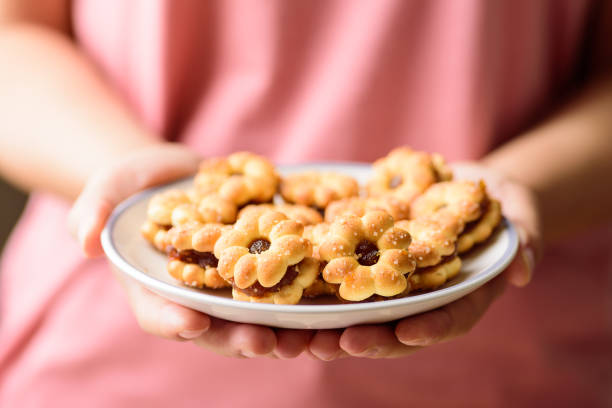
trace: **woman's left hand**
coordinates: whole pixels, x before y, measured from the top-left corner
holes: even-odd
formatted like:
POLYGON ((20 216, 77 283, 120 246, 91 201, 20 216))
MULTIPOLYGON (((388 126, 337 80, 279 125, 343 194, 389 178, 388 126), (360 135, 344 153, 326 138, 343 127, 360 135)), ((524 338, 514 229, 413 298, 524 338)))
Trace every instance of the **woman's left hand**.
POLYGON ((520 240, 520 247, 513 261, 502 274, 475 291, 441 308, 386 324, 356 326, 338 330, 321 330, 315 333, 310 342, 309 351, 312 356, 327 361, 340 357, 349 356, 373 358, 391 358, 402 357, 412 353, 423 347, 446 341, 465 334, 479 321, 494 300, 502 294, 507 283, 519 287, 527 285, 531 279, 535 263, 540 234, 536 202, 533 193, 527 188, 507 178, 494 170, 474 162, 454 166, 456 179, 484 179, 491 195, 501 201, 503 213, 517 228, 520 240))

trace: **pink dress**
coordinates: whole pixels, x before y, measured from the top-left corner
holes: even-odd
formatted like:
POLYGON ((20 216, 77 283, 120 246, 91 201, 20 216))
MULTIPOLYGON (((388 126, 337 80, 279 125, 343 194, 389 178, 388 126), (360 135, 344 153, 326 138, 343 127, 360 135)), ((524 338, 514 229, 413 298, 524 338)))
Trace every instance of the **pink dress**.
MULTIPOLYGON (((373 160, 399 144, 442 153, 451 159, 476 159, 531 125, 575 80, 581 54, 586 48, 586 26, 593 3, 586 0, 532 1, 342 1, 306 2, 275 0, 265 1, 75 0, 73 29, 81 47, 147 126, 165 138, 184 142, 206 155, 219 155, 242 149, 261 153, 280 163, 320 160, 373 160)), ((73 407, 264 406, 268 407, 401 406, 608 406, 612 403, 611 264, 610 228, 548 249, 542 266, 529 288, 508 290, 469 335, 398 360, 345 359, 326 364, 303 357, 288 361, 260 359, 238 360, 220 357, 191 344, 166 341, 141 332, 104 260, 85 260, 65 229, 68 203, 44 194, 34 194, 2 258, 0 345, 0 407, 73 407)))

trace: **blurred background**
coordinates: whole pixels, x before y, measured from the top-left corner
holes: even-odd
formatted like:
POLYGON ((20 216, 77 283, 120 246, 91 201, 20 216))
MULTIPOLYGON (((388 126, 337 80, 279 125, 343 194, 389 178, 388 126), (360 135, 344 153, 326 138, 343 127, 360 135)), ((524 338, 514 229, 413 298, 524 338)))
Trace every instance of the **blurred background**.
POLYGON ((2 249, 10 232, 22 211, 27 198, 27 195, 11 186, 7 184, 0 178, 0 252, 2 249))

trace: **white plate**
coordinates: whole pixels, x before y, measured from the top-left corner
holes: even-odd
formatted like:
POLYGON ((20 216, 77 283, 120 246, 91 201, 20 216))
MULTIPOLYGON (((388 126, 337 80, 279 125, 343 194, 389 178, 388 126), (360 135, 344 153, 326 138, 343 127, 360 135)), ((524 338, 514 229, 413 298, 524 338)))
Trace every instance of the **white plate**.
MULTIPOLYGON (((325 298, 293 305, 258 304, 233 300, 229 289, 220 291, 196 289, 184 286, 173 279, 166 271, 166 257, 153 249, 141 236, 139 230, 145 220, 147 203, 152 194, 170 188, 182 188, 190 185, 191 180, 187 179, 145 191, 131 197, 119 205, 112 214, 102 234, 102 244, 107 257, 115 268, 158 294, 175 302, 216 317, 233 321, 287 328, 313 329, 340 328, 358 324, 387 322, 440 307, 470 293, 503 271, 513 258, 518 248, 518 236, 512 224, 505 219, 486 245, 470 252, 468 256, 462 258, 463 264, 460 274, 442 287, 432 292, 412 295, 404 298, 369 303, 341 304, 333 298, 325 298)), ((280 166, 279 171, 284 174, 313 169, 335 171, 352 175, 362 183, 369 178, 370 165, 350 163, 312 163, 303 165, 280 166)))

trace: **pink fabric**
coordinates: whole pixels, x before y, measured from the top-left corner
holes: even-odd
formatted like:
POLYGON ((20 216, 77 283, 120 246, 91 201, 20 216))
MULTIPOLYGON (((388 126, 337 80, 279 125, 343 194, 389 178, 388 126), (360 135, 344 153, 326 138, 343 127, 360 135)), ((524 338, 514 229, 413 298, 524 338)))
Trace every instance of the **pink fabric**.
MULTIPOLYGON (((582 47, 589 1, 355 1, 299 2, 99 0, 74 1, 75 35, 85 51, 146 124, 166 139, 181 140, 205 154, 225 154, 242 148, 262 153, 279 162, 318 160, 373 160, 399 144, 442 153, 452 159, 476 159, 536 120, 571 82, 582 47)), ((44 195, 34 195, 2 259, 0 345, 0 406, 130 407, 135 406, 289 406, 298 407, 435 405, 439 406, 604 406, 611 403, 612 335, 610 283, 612 231, 608 230, 549 250, 540 272, 528 289, 510 289, 467 337, 424 350, 405 359, 375 361, 350 359, 323 364, 304 357, 292 361, 236 360, 220 357, 191 345, 170 342, 142 334, 104 260, 84 260, 64 228, 68 204, 44 195)))

